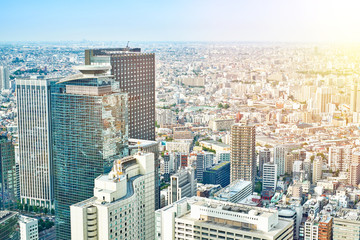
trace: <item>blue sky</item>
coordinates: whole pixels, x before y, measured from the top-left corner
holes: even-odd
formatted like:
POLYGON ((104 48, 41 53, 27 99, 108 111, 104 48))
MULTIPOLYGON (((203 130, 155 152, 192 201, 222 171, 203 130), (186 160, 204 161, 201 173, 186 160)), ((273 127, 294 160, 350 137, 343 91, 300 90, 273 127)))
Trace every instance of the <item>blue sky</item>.
POLYGON ((129 41, 255 41, 310 42, 317 41, 336 42, 347 41, 356 42, 360 41, 360 13, 360 1, 354 0, 263 0, 164 0, 116 0, 94 0, 29 0, 25 1, 11 0, 0 0, 0 41, 39 41, 72 40, 129 41))

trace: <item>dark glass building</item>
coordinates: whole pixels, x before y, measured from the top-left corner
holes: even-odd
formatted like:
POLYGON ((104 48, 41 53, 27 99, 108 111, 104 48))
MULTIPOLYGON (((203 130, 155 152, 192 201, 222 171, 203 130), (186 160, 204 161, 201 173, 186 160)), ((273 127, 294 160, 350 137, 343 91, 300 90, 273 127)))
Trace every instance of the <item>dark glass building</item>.
MULTIPOLYGON (((129 130, 129 138, 155 141, 155 54, 151 53, 141 53, 141 48, 108 48, 106 49, 93 49, 85 50, 85 65, 98 65, 102 66, 107 65, 111 66, 111 73, 114 77, 115 81, 121 92, 128 93, 128 108, 129 130)), ((155 199, 155 209, 160 208, 160 179, 155 179, 155 192, 157 193, 155 199)), ((159 177, 160 159, 155 157, 155 175, 159 177)))
POLYGON ((224 187, 230 184, 230 162, 223 162, 219 164, 204 172, 203 175, 203 183, 206 184, 213 184, 217 185, 218 184, 222 186, 220 187, 224 187))
POLYGON ((80 202, 93 196, 94 180, 98 176, 111 170, 114 159, 125 157, 128 153, 127 94, 114 91, 112 77, 106 74, 110 67, 96 66, 85 66, 78 68, 82 74, 77 74, 64 79, 52 85, 51 103, 52 115, 52 129, 54 162, 55 186, 56 230, 57 239, 71 239, 70 221, 70 205, 80 202))
POLYGON ((129 99, 128 103, 129 107, 129 138, 148 140, 155 140, 155 54, 151 53, 141 53, 141 48, 112 48, 108 49, 97 49, 85 50, 85 65, 111 65, 111 74, 114 75, 115 80, 119 85, 120 91, 128 94, 129 99))
POLYGON ((12 210, 16 208, 17 196, 17 181, 15 159, 14 147, 12 143, 8 140, 7 136, 0 136, 0 210, 12 210))

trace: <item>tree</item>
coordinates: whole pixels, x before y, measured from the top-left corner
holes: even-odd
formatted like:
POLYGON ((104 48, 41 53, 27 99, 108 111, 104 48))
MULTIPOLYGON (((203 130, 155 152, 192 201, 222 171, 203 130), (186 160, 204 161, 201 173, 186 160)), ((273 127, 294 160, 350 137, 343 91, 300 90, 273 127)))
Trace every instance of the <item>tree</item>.
POLYGON ((223 104, 221 103, 219 103, 217 107, 219 108, 223 108, 223 104))
POLYGON ((48 212, 48 208, 44 208, 43 212, 45 213, 43 214, 47 214, 48 212))
POLYGON ((32 212, 33 210, 33 206, 31 204, 29 207, 29 212, 32 212))
POLYGON ((51 209, 51 214, 54 215, 55 215, 55 210, 53 209, 51 209))
POLYGON ((230 105, 226 103, 224 106, 225 109, 227 109, 231 106, 230 105))
POLYGON ((28 208, 28 204, 25 204, 24 206, 24 210, 27 211, 28 211, 29 207, 28 208))
POLYGON ((39 210, 37 206, 34 206, 33 209, 33 210, 36 214, 39 210))

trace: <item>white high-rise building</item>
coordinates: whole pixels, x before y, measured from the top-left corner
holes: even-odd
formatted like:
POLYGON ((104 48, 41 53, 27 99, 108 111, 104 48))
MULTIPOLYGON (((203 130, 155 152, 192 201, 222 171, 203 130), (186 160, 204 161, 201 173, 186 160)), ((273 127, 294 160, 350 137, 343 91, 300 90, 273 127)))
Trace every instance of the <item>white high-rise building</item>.
POLYGON ((155 180, 154 157, 154 153, 147 153, 139 152, 134 155, 114 161, 114 166, 109 174, 102 175, 95 179, 94 197, 78 203, 71 206, 71 239, 77 240, 94 239, 99 240, 114 239, 142 239, 147 240, 154 239, 154 214, 155 210, 154 205, 155 197, 154 184, 155 180))
POLYGON ((270 189, 274 191, 276 190, 277 182, 277 165, 273 163, 265 163, 263 167, 263 184, 262 188, 265 189, 270 189))
POLYGON ((191 197, 182 199, 174 203, 155 212, 155 227, 156 231, 155 240, 167 240, 182 239, 186 240, 199 239, 264 239, 271 240, 279 239, 288 240, 293 239, 293 221, 289 219, 280 219, 278 215, 278 211, 264 208, 254 207, 242 204, 221 201, 199 197, 191 197))
POLYGON ((170 185, 168 188, 168 203, 170 204, 179 200, 185 197, 189 197, 194 196, 196 195, 197 185, 197 181, 195 177, 195 172, 193 168, 184 168, 186 169, 182 169, 177 173, 171 176, 170 181, 170 185))
POLYGON ((50 80, 41 80, 16 80, 16 87, 17 104, 18 122, 19 146, 20 174, 20 197, 22 203, 30 205, 42 206, 48 208, 52 208, 54 196, 53 183, 53 164, 52 157, 51 132, 50 94, 50 80))
POLYGON ((9 76, 10 78, 9 71, 6 67, 2 66, 0 66, 0 90, 2 90, 9 89, 10 87, 10 81, 9 76))
POLYGON ((24 216, 20 216, 19 220, 20 230, 20 239, 23 240, 37 240, 39 239, 38 232, 38 221, 37 219, 24 216))

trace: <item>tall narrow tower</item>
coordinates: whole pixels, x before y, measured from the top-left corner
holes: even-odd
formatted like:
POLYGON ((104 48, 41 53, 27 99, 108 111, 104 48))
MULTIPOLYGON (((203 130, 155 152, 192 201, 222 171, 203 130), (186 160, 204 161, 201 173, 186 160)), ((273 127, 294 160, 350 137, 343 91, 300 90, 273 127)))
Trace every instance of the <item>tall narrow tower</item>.
POLYGON ((20 173, 20 196, 22 204, 52 208, 54 196, 53 183, 53 165, 51 139, 51 134, 50 89, 51 80, 37 79, 29 80, 16 80, 16 91, 18 119, 19 147, 20 173))
POLYGON ((57 239, 71 239, 70 228, 70 205, 84 200, 93 196, 94 180, 98 176, 111 170, 114 158, 126 156, 128 152, 127 94, 114 91, 112 76, 105 74, 110 68, 105 66, 83 66, 78 68, 81 73, 66 78, 53 85, 52 94, 52 119, 54 162, 55 181, 56 231, 57 239))
POLYGON ((255 141, 255 126, 236 124, 231 127, 231 174, 231 182, 240 179, 251 181, 254 187, 255 182, 256 166, 255 141))

